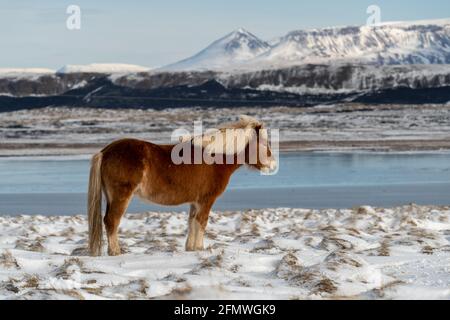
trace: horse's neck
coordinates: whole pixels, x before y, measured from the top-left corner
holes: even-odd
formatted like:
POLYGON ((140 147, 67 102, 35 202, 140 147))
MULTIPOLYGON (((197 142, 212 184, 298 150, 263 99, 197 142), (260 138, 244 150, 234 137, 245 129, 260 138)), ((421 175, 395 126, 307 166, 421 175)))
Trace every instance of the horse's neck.
POLYGON ((229 174, 229 176, 230 176, 242 166, 242 164, 239 164, 235 162, 236 163, 230 164, 224 164, 221 166, 225 166, 226 169, 229 174))
MULTIPOLYGON (((211 164, 213 165, 222 167, 224 171, 228 173, 230 176, 244 164, 240 164, 239 160, 238 159, 238 155, 234 155, 233 157, 233 161, 231 164, 227 163, 227 155, 223 155, 222 163, 215 164, 211 164)), ((172 149, 176 146, 173 144, 160 144, 159 147, 164 150, 167 154, 167 156, 171 156, 172 149)), ((191 155, 193 157, 195 151, 194 150, 192 146, 191 155)))

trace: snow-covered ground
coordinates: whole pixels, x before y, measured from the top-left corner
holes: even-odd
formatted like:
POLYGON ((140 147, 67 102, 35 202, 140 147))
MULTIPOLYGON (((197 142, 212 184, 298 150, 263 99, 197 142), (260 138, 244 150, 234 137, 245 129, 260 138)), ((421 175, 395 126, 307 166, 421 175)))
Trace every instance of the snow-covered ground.
POLYGON ((307 108, 274 107, 270 108, 236 108, 184 109, 150 110, 69 108, 49 108, 0 113, 0 156, 34 155, 89 154, 113 140, 123 137, 134 137, 156 142, 169 142, 173 130, 182 127, 192 132, 194 120, 203 120, 204 129, 215 127, 227 121, 235 120, 239 114, 252 115, 265 122, 268 127, 280 130, 281 147, 286 149, 309 150, 319 150, 352 149, 356 148, 389 150, 395 141, 401 150, 448 149, 450 145, 450 105, 401 106, 397 105, 369 106, 348 104, 307 108))
POLYGON ((450 299, 450 207, 424 207, 411 205, 389 209, 363 207, 345 210, 266 209, 241 212, 213 212, 207 229, 206 250, 201 252, 184 252, 187 215, 167 212, 153 212, 127 216, 121 221, 120 234, 124 255, 92 257, 86 255, 87 222, 85 216, 36 216, 0 217, 0 299, 56 299, 60 298, 89 299, 205 298, 248 299, 330 299, 338 298, 359 299, 450 299))

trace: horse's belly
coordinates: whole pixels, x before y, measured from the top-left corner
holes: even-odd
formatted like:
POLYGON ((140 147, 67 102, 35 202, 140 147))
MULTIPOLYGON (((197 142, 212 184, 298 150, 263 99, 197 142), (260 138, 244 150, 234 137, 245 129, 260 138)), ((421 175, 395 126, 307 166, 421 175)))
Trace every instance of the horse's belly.
POLYGON ((166 205, 170 206, 175 205, 180 205, 185 203, 190 202, 186 197, 180 197, 178 193, 172 192, 153 192, 150 190, 144 191, 139 188, 136 192, 136 194, 139 198, 145 202, 148 202, 161 205, 166 205))

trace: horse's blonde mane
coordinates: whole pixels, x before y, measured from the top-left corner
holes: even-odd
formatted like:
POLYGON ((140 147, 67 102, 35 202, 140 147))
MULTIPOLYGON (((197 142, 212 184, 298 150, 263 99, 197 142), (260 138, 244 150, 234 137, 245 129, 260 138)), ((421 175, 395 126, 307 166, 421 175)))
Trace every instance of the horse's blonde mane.
POLYGON ((190 136, 182 138, 182 141, 191 141, 193 145, 203 147, 210 155, 211 153, 231 155, 242 152, 246 147, 256 136, 255 127, 263 128, 263 123, 252 117, 245 115, 240 115, 238 121, 234 122, 230 122, 222 125, 217 129, 199 136, 194 137, 190 136))
POLYGON ((253 129, 257 127, 263 127, 263 123, 256 119, 256 118, 245 115, 240 115, 238 120, 239 121, 226 123, 221 126, 220 125, 220 129, 240 129, 251 128, 253 129))

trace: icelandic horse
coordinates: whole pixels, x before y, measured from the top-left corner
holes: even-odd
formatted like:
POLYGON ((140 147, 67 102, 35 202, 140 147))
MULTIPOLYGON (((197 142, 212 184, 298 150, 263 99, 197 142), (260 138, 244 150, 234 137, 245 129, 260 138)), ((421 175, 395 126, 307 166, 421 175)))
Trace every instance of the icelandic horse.
POLYGON ((188 234, 185 247, 187 251, 203 250, 203 240, 210 210, 216 200, 225 190, 232 174, 243 165, 265 172, 276 169, 276 161, 269 144, 267 132, 262 123, 250 116, 240 116, 239 121, 222 126, 213 134, 205 134, 194 137, 184 137, 179 144, 161 145, 134 139, 124 139, 113 142, 94 155, 91 162, 88 193, 89 249, 91 255, 96 256, 101 254, 103 237, 103 220, 107 234, 109 255, 119 255, 121 252, 118 239, 118 229, 120 221, 134 195, 160 205, 177 205, 189 203, 190 207, 188 226, 188 234), (186 157, 194 160, 194 153, 199 150, 210 157, 214 157, 215 161, 202 161, 174 164, 172 156, 177 145, 183 147, 181 154, 187 150, 186 157), (102 193, 106 199, 106 213, 102 220, 102 193), (231 129, 232 135, 227 134, 231 129))

